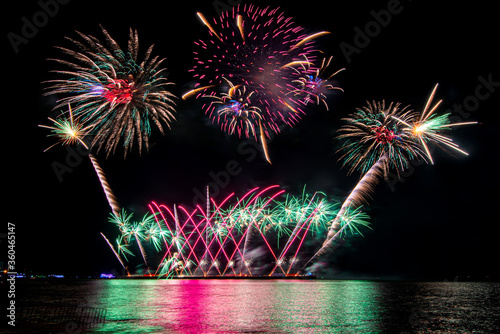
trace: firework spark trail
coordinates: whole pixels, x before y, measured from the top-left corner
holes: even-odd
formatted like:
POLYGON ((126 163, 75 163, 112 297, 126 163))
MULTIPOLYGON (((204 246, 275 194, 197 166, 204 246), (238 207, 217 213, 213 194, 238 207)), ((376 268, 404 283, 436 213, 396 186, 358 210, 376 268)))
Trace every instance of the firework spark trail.
MULTIPOLYGON (((304 103, 306 104, 314 100, 318 106, 321 102, 328 112, 329 108, 326 99, 327 90, 338 90, 342 92, 345 91, 341 88, 333 85, 328 81, 341 72, 345 70, 345 68, 340 69, 326 77, 324 73, 331 63, 332 57, 328 57, 328 61, 325 57, 321 63, 320 67, 315 70, 314 74, 311 74, 309 68, 303 70, 303 73, 298 72, 303 76, 293 81, 299 86, 286 94, 301 95, 305 96, 304 103)), ((311 64, 308 60, 305 65, 309 67, 311 64)))
MULTIPOLYGON (((209 189, 207 186, 207 199, 206 210, 205 214, 199 205, 197 205, 197 207, 201 214, 204 215, 204 219, 206 223, 205 230, 206 243, 205 241, 206 249, 202 259, 206 260, 206 255, 209 255, 213 264, 215 259, 211 251, 210 252, 210 247, 213 242, 213 238, 210 242, 208 242, 209 236, 209 232, 212 227, 210 224, 210 221, 216 213, 215 210, 212 216, 210 216, 210 206, 209 189)), ((221 202, 221 206, 231 198, 234 194, 234 193, 227 197, 221 202)), ((220 272, 219 268, 217 266, 217 270, 220 272)))
MULTIPOLYGON (((147 262, 147 255, 145 251, 141 241, 140 239, 141 237, 137 234, 139 233, 134 232, 134 235, 139 248, 141 254, 143 259, 146 266, 147 267, 149 267, 148 263, 147 262)), ((149 268, 148 269, 149 272, 149 268)))
POLYGON ((112 190, 108 182, 105 174, 103 170, 100 166, 96 159, 93 155, 89 153, 89 158, 92 164, 101 184, 108 202, 113 212, 116 216, 120 216, 121 209, 118 203, 117 199, 112 190))
MULTIPOLYGON (((203 240, 203 243, 205 247, 203 254, 202 259, 203 260, 198 263, 198 267, 202 268, 204 264, 213 263, 214 263, 215 259, 210 249, 214 240, 213 239, 209 241, 209 230, 210 228, 207 217, 205 216, 201 223, 205 222, 204 227, 201 232, 205 234, 205 240, 203 240), (207 261, 209 256, 211 261, 207 261)), ((204 215, 203 211, 201 210, 199 206, 198 205, 198 210, 204 215)))
POLYGON ((425 152, 426 157, 431 164, 434 164, 431 154, 428 147, 427 142, 433 143, 439 146, 441 143, 445 147, 450 148, 463 154, 468 155, 468 153, 460 149, 458 145, 454 143, 451 138, 439 134, 440 131, 447 130, 454 126, 459 126, 477 124, 477 122, 470 122, 450 123, 448 118, 449 114, 439 115, 439 116, 434 113, 443 100, 439 100, 432 108, 430 108, 439 84, 436 84, 433 89, 428 99, 424 108, 416 120, 405 120, 394 115, 391 117, 403 125, 407 127, 402 129, 418 140, 425 152))
MULTIPOLYGON (((315 208, 315 209, 310 215, 306 221, 306 222, 309 221, 307 228, 304 231, 304 233, 296 250, 292 258, 293 260, 297 259, 298 252, 299 252, 309 230, 310 226, 311 225, 313 221, 313 217, 315 214, 317 210, 317 208, 315 208)), ((294 263, 294 261, 291 261, 288 269, 286 273, 288 275, 294 263)), ((299 236, 297 234, 294 239, 299 236)))
MULTIPOLYGON (((168 255, 171 259, 179 257, 179 253, 172 253, 172 249, 174 246, 178 246, 177 238, 168 224, 166 218, 161 209, 162 207, 166 209, 172 217, 172 212, 162 205, 158 206, 154 201, 149 206, 152 213, 158 212, 172 237, 172 241, 169 245, 164 237, 166 250, 162 259, 155 273, 157 273, 160 268, 163 264, 168 255), (152 205, 156 206, 156 210, 153 209, 152 205)), ((161 231, 161 226, 159 220, 157 220, 159 226, 161 231)), ((172 261, 170 265, 175 265, 172 261)), ((168 271, 169 271, 173 268, 169 268, 168 271)), ((156 214, 153 215, 156 217, 156 214)), ((182 252, 180 255, 182 256, 182 252)))
POLYGON ((118 253, 117 253, 112 245, 102 232, 100 233, 107 243, 115 255, 122 266, 127 272, 129 274, 127 269, 118 253))
MULTIPOLYGON (((274 259, 276 263, 278 263, 278 259, 275 254, 266 238, 265 237, 263 233, 260 229, 257 229, 261 235, 265 243, 274 259)), ((283 269, 281 264, 278 264, 278 265, 284 274, 285 274, 285 270, 283 269)))
MULTIPOLYGON (((227 269, 229 265, 229 264, 234 262, 233 257, 237 250, 239 251, 238 247, 236 249, 231 256, 227 256, 227 254, 224 249, 225 244, 229 237, 235 244, 237 239, 235 237, 232 233, 232 231, 236 225, 236 223, 234 223, 228 230, 227 228, 227 232, 222 241, 221 243, 219 240, 219 249, 215 255, 216 259, 221 251, 222 251, 227 260, 227 264, 222 274, 223 276, 227 269)), ((227 218, 225 217, 224 216, 220 210, 221 205, 217 206, 217 205, 213 199, 212 200, 213 204, 216 212, 222 217, 224 224, 228 224, 226 222, 227 218)), ((234 267, 230 267, 232 268, 234 274, 236 274, 234 267)), ((237 202, 239 203, 243 200, 241 199, 237 202)), ((251 193, 249 192, 248 191, 247 195, 251 193)), ((240 254, 241 256, 241 251, 240 254)))
POLYGON ((298 219, 294 229, 290 237, 285 245, 284 249, 286 249, 287 248, 289 243, 291 242, 295 235, 297 235, 299 230, 300 230, 305 223, 305 221, 303 221, 304 216, 303 215, 310 207, 313 201, 317 194, 318 193, 315 193, 305 208, 306 209, 301 210, 301 215, 299 219, 298 219))
POLYGON ((51 134, 47 136, 53 136, 58 137, 58 141, 43 151, 45 152, 51 148, 58 144, 65 145, 75 145, 79 143, 85 147, 88 151, 90 149, 84 141, 85 136, 86 136, 93 126, 85 126, 81 123, 75 120, 70 104, 68 102, 68 108, 69 118, 64 116, 64 115, 56 119, 48 118, 53 124, 53 126, 38 125, 40 127, 45 128, 51 130, 51 134))
MULTIPOLYGON (((341 228, 338 230, 326 240, 325 239, 324 245, 330 245, 337 237, 341 236, 344 231, 345 230, 351 227, 351 225, 355 224, 355 219, 351 218, 347 220, 347 223, 343 224, 341 228)), ((299 273, 306 268, 307 265, 316 258, 324 253, 325 249, 325 246, 322 246, 301 268, 297 273, 299 273)), ((355 213, 358 210, 354 210, 355 213)))
MULTIPOLYGON (((279 263, 283 262, 284 258, 292 244, 295 240, 297 238, 301 239, 299 244, 293 257, 295 259, 299 251, 308 231, 310 226, 313 221, 313 218, 318 208, 316 208, 308 215, 307 219, 298 221, 294 230, 290 236, 284 248, 276 262, 276 265, 271 272, 270 275, 272 275, 279 263), (307 224, 307 226, 304 230, 304 234, 303 234, 302 238, 299 237, 300 230, 307 224)), ((286 273, 288 274, 293 264, 293 261, 286 273)), ((307 209, 312 202, 312 198, 309 203, 307 209)))
MULTIPOLYGON (((174 209, 174 213, 167 207, 163 205, 160 205, 160 208, 162 208, 168 212, 170 216, 174 221, 175 227, 177 231, 175 232, 173 241, 171 245, 172 247, 174 244, 178 251, 170 256, 175 256, 176 253, 178 258, 180 256, 184 264, 188 263, 189 259, 189 254, 194 251, 189 242, 190 237, 191 239, 192 233, 187 237, 184 232, 184 230, 189 220, 185 220, 184 224, 181 227, 174 209), (191 251, 186 258, 184 254, 183 250, 186 245, 191 251), (181 235, 182 235, 183 242, 181 247, 181 235)), ((168 229, 171 230, 166 219, 164 219, 165 224, 166 224, 168 229)), ((187 269, 191 272, 190 268, 187 269)))
MULTIPOLYGON (((294 229, 288 239, 278 259, 278 261, 283 260, 291 244, 294 241, 298 234, 300 229, 303 227, 306 222, 301 220, 303 219, 299 219, 296 224, 294 229)), ((313 201, 313 200, 316 195, 316 193, 315 193, 304 211, 305 213, 313 201)), ((276 268, 276 265, 271 272, 271 276, 273 274, 276 268)))
MULTIPOLYGON (((196 263, 199 263, 199 259, 198 259, 194 250, 200 238, 201 233, 199 233, 198 239, 191 248, 189 240, 193 234, 186 236, 183 232, 184 227, 186 226, 188 221, 190 221, 195 224, 191 217, 196 213, 196 210, 191 213, 181 206, 178 208, 181 209, 186 215, 188 217, 185 222, 180 229, 184 239, 185 240, 182 247, 180 247, 182 254, 182 250, 186 244, 190 250, 188 256, 182 258, 184 263, 188 263, 193 262, 189 259, 192 255, 196 258, 196 263)), ((166 206, 162 205, 158 206, 154 201, 149 207, 152 212, 158 212, 162 217, 168 230, 171 231, 171 230, 163 213, 161 208, 165 209, 172 217, 172 213, 166 206), (156 208, 156 211, 152 206, 153 204, 156 208)), ((170 251, 175 246, 177 247, 178 240, 174 242, 172 242, 169 246, 165 239, 166 245, 166 250, 164 256, 160 262, 160 266, 168 255, 170 258, 174 258, 176 256, 180 256, 170 251)), ((194 225, 197 230, 198 226, 194 225)), ((188 270, 192 273, 189 267, 188 270)), ((157 272, 158 270, 161 267, 158 267, 157 272)))
POLYGON ((387 161, 389 158, 387 154, 384 154, 367 172, 356 185, 342 205, 336 217, 332 222, 325 240, 322 246, 314 256, 315 257, 324 254, 329 249, 329 247, 341 228, 341 222, 346 210, 354 209, 367 202, 367 198, 372 194, 376 185, 383 176, 387 174, 386 167, 387 169, 387 161))
MULTIPOLYGON (((123 209, 119 216, 111 213, 111 216, 108 220, 118 225, 122 234, 118 240, 124 240, 128 246, 133 238, 136 242, 148 271, 151 275, 147 258, 147 254, 143 245, 143 241, 151 241, 156 246, 156 241, 147 233, 151 232, 151 229, 147 229, 154 223, 154 216, 146 214, 141 221, 130 223, 133 214, 129 214, 123 209)), ((126 248, 122 248, 119 241, 119 250, 130 253, 126 248)))
POLYGON ((271 162, 268 151, 267 142, 264 132, 262 128, 262 123, 260 119, 259 121, 260 137, 261 143, 265 156, 266 160, 271 164, 271 162))
MULTIPOLYGON (((236 243, 237 238, 232 233, 238 222, 236 220, 232 225, 230 229, 228 230, 228 234, 226 238, 230 236, 235 242, 235 249, 229 258, 231 260, 229 261, 234 261, 233 259, 237 251, 242 260, 241 265, 244 261, 244 257, 242 252, 241 251, 239 246, 241 243, 245 238, 245 236, 248 231, 248 229, 246 230, 238 243, 236 243)), ((260 188, 258 187, 252 189, 242 196, 237 202, 231 209, 227 215, 229 217, 231 217, 235 209, 242 203, 243 203, 246 198, 249 197, 251 198, 255 191, 256 191, 260 188)), ((227 269, 227 266, 224 272, 224 274, 227 269)), ((240 274, 241 272, 241 266, 240 268, 240 274)), ((233 270, 234 272, 234 268, 232 268, 233 270)))
MULTIPOLYGON (((163 221, 165 221, 163 216, 158 205, 154 202, 148 205, 148 206, 150 210, 153 214, 155 218, 155 220, 158 226, 160 231, 162 231, 160 221, 157 217, 159 215, 155 214, 158 213, 163 217, 163 221), (156 212, 153 208, 153 204, 156 208, 156 212)), ((166 256, 170 254, 170 248, 166 239, 165 235, 162 233, 161 235, 164 241, 165 245, 167 249, 164 254, 160 262, 160 264, 157 268, 155 272, 155 276, 156 275, 166 257, 166 256)))
MULTIPOLYGON (((208 219, 209 215, 210 207, 210 203, 209 188, 207 185, 206 192, 206 221, 205 219, 206 222, 204 230, 205 230, 205 245, 209 244, 208 238, 209 238, 208 232, 210 228, 210 220, 208 219)), ((202 258, 205 262, 207 253, 206 252, 209 251, 209 246, 206 246, 206 248, 205 253, 202 258)))
MULTIPOLYGON (((184 233, 184 229, 187 224, 188 220, 186 220, 182 226, 182 228, 180 224, 179 219, 177 212, 177 207, 178 206, 174 205, 174 210, 173 214, 167 207, 163 207, 168 211, 170 215, 174 220, 175 230, 174 241, 177 251, 177 255, 181 257, 183 265, 183 269, 186 271, 185 265, 189 262, 189 253, 187 257, 184 254, 184 248, 187 246, 191 252, 192 249, 189 243, 189 240, 192 235, 190 234, 188 238, 184 233), (181 246, 181 240, 183 241, 181 246)), ((188 268, 187 268, 192 275, 192 273, 189 267, 188 268)))
MULTIPOLYGON (((257 229, 260 233, 265 243, 275 260, 276 261, 278 261, 275 254, 268 242, 262 231, 256 226, 255 229, 257 229)), ((268 199, 259 209, 259 211, 261 211, 276 197, 284 193, 284 190, 281 190, 268 199)), ((253 218, 247 229, 247 232, 254 224, 255 223, 257 225, 257 223, 254 218, 253 218)), ((247 244, 248 240, 245 241, 245 242, 243 254, 245 254, 245 251, 247 247, 247 244)), ((280 269, 284 272, 284 271, 280 264, 280 269)), ((256 197, 257 199, 260 195, 260 194, 256 197)), ((248 237, 248 232, 247 235, 248 237)))
POLYGON ((138 59, 138 31, 129 30, 128 50, 122 50, 118 44, 105 29, 101 27, 107 46, 94 37, 77 32, 81 40, 66 38, 75 46, 76 50, 63 47, 57 47, 64 55, 72 58, 72 60, 50 59, 67 69, 51 71, 57 78, 44 82, 47 86, 44 95, 63 95, 58 100, 55 108, 70 103, 76 105, 75 114, 83 123, 92 125, 92 134, 95 135, 91 146, 98 146, 97 150, 104 148, 107 155, 114 153, 119 143, 123 143, 125 157, 135 141, 141 154, 143 147, 148 148, 152 122, 163 135, 165 125, 169 127, 170 122, 174 120, 174 95, 166 89, 171 83, 162 76, 164 71, 160 66, 164 60, 152 55, 152 46, 147 49, 142 60, 138 59))
POLYGON ((241 275, 242 266, 241 266, 245 261, 246 254, 248 245, 249 245, 251 236, 252 236, 252 230, 253 224, 254 223, 250 222, 245 232, 246 235, 244 244, 243 245, 243 249, 241 262, 240 269, 240 273, 241 275))
MULTIPOLYGON (((223 246, 226 239, 227 239, 227 235, 223 242, 221 242, 215 232, 211 242, 212 243, 214 239, 216 239, 219 246, 217 251, 214 256, 216 260, 221 251, 224 255, 228 263, 230 262, 230 259, 225 251, 223 246)), ((214 209, 214 213, 212 217, 215 217, 215 215, 220 213, 219 209, 223 205, 217 205, 213 199, 212 200, 212 201, 214 209)), ((233 197, 232 196, 234 193, 229 196, 229 197, 233 197)))
MULTIPOLYGON (((258 189, 260 189, 257 187, 247 192, 243 197, 238 200, 236 204, 232 207, 227 216, 230 220, 230 218, 235 209, 244 201, 246 197, 251 197, 252 194, 258 189)), ((235 236, 232 233, 233 229, 236 227, 237 223, 238 222, 234 222, 231 227, 232 228, 228 229, 228 233, 225 238, 222 244, 223 246, 225 242, 230 236, 233 240, 236 240, 235 236)), ((215 206, 215 201, 214 204, 215 206)))
POLYGON ((178 238, 181 230, 178 215, 177 211, 177 207, 174 203, 174 212, 175 230, 175 237, 177 241, 176 243, 177 251, 179 254, 181 250, 179 246, 179 242, 178 238))
MULTIPOLYGON (((246 231, 246 234, 244 246, 242 257, 242 263, 246 260, 244 260, 246 252, 246 251, 249 241, 250 237, 249 237, 251 230, 252 225, 253 227, 253 220, 252 218, 252 222, 250 222, 246 231)), ((264 193, 270 189, 275 188, 280 186, 277 185, 273 185, 275 186, 271 186, 264 189, 255 196, 245 207, 243 211, 243 212, 248 211, 249 206, 255 204, 255 201, 264 193)), ((241 272, 241 267, 240 269, 240 274, 241 272)), ((257 228, 259 231, 261 230, 257 228)))
MULTIPOLYGON (((207 248, 207 244, 206 244, 204 239, 203 238, 203 231, 199 231, 199 226, 204 222, 202 221, 198 222, 200 223, 195 223, 192 217, 196 214, 197 210, 195 210, 191 213, 188 212, 184 207, 180 206, 179 208, 183 211, 188 218, 187 218, 186 222, 189 221, 192 223, 194 228, 197 233, 198 236, 194 242, 191 248, 191 246, 190 245, 191 250, 187 257, 188 261, 192 254, 195 260, 195 264, 199 264, 201 262, 198 258, 195 251, 197 245, 200 240, 201 240, 204 245, 205 250, 207 248)), ((202 267, 199 269, 201 269, 204 275, 206 275, 206 273, 202 267)), ((189 237, 195 233, 191 233, 189 237)), ((196 268, 195 271, 196 273, 196 268)))

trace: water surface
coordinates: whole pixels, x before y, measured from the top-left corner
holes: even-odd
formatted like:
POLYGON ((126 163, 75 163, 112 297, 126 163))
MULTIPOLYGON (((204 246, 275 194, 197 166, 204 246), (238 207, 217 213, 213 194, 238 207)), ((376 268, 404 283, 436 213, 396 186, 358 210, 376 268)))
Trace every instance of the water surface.
MULTIPOLYGON (((500 333, 500 283, 467 282, 396 282, 305 280, 151 280, 116 279, 112 280, 62 280, 42 281, 32 280, 18 281, 24 305, 39 305, 49 307, 67 306, 100 308, 106 310, 106 322, 84 331, 94 333, 320 333, 500 333)), ((63 332, 76 333, 74 328, 67 325, 63 332)))

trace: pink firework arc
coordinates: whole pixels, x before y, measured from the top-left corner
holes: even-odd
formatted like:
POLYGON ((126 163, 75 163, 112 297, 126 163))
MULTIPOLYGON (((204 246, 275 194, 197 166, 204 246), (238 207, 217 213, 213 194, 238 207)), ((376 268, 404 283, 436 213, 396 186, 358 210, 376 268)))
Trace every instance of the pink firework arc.
MULTIPOLYGON (((112 247, 119 260, 123 263, 127 255, 133 255, 134 250, 139 253, 150 274, 160 277, 176 277, 217 276, 222 277, 263 275, 268 276, 295 276, 301 272, 301 267, 316 248, 326 232, 329 224, 338 213, 338 204, 327 200, 323 193, 317 192, 312 195, 304 193, 300 196, 284 196, 285 191, 276 184, 268 187, 251 189, 238 199, 233 192, 220 202, 208 197, 207 206, 197 205, 193 210, 180 205, 171 207, 153 202, 149 204, 150 213, 136 223, 132 219, 132 215, 124 212, 119 216, 113 215, 109 220, 118 226, 122 235, 117 241, 116 250, 112 247), (158 260, 155 271, 153 263, 155 256, 158 260)), ((367 226, 367 215, 358 216, 342 222, 344 227, 346 223, 354 226, 367 226)))

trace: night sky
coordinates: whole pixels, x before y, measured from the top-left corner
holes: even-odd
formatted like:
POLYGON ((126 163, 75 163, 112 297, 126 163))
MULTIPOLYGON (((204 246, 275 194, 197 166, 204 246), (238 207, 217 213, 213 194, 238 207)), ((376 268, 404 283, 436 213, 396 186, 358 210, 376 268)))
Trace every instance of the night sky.
MULTIPOLYGON (((121 205, 142 217, 150 201, 191 206, 196 193, 215 180, 211 176, 227 169, 228 161, 239 166, 226 187, 217 187, 219 199, 232 192, 241 195, 252 187, 279 184, 291 194, 299 194, 306 185, 309 192, 322 191, 332 198, 344 199, 359 179, 359 174, 348 175, 338 162, 336 134, 342 118, 370 100, 396 101, 421 109, 435 84, 439 83, 437 98, 444 100, 439 110, 452 112, 455 120, 477 121, 481 124, 454 129, 452 137, 470 156, 435 151, 433 165, 415 163, 399 182, 378 184, 369 208, 373 230, 366 233, 364 238, 349 239, 331 258, 327 273, 338 278, 428 278, 440 280, 467 277, 499 277, 498 208, 498 122, 500 82, 497 9, 494 3, 485 1, 436 3, 429 1, 310 1, 300 4, 288 1, 253 1, 260 6, 278 6, 298 24, 313 32, 326 30, 332 33, 318 40, 319 49, 334 57, 333 68, 347 68, 337 78, 345 93, 328 95, 330 111, 314 107, 295 128, 286 128, 268 143, 273 165, 268 165, 256 142, 225 134, 205 116, 196 100, 178 100, 177 119, 164 137, 154 131, 151 150, 139 156, 136 151, 124 160, 120 152, 107 159, 102 155, 97 156, 121 205), (389 7, 395 12, 383 26, 375 22, 374 16, 389 7), (357 33, 372 28, 370 40, 362 44, 357 33)), ((72 275, 93 275, 121 268, 99 233, 115 236, 118 230, 108 222, 109 206, 90 162, 86 157, 72 158, 64 147, 57 146, 43 154, 53 142, 37 124, 47 124, 47 117, 56 115, 53 98, 42 97, 41 82, 48 79, 52 64, 46 58, 61 56, 54 46, 63 45, 65 36, 76 37, 75 30, 101 38, 99 24, 105 27, 120 45, 125 46, 130 26, 138 31, 142 51, 155 43, 155 54, 165 58, 173 93, 179 97, 194 84, 189 70, 193 65, 193 41, 209 36, 207 30, 196 16, 197 10, 209 18, 218 15, 213 1, 141 1, 133 4, 117 1, 72 0, 51 9, 51 15, 40 15, 42 2, 9 3, 4 26, 4 100, 8 104, 3 109, 3 226, 10 222, 15 224, 18 271, 72 275), (9 36, 23 35, 23 25, 34 20, 42 20, 37 30, 16 47, 9 40, 9 36), (64 173, 60 181, 52 167, 54 162, 70 165, 71 172, 64 173)), ((218 4, 228 6, 229 0, 219 0, 218 4)))

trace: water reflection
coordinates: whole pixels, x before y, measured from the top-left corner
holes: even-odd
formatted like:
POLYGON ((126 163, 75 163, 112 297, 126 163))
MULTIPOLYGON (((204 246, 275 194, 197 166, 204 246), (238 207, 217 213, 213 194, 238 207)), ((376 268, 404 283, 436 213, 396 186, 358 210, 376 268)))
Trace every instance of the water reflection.
POLYGON ((107 310, 106 325, 92 328, 92 333, 281 333, 426 333, 430 332, 479 333, 500 333, 500 283, 448 282, 394 282, 332 281, 200 280, 130 280, 18 280, 16 296, 20 306, 36 306, 38 319, 44 317, 44 312, 63 307, 84 307, 103 308, 107 310))
POLYGON ((114 333, 137 333, 141 332, 156 333, 339 333, 381 332, 380 324, 383 310, 379 302, 379 289, 377 283, 369 282, 288 281, 232 280, 170 280, 160 281, 138 280, 111 280, 102 282, 104 286, 100 294, 100 307, 108 308, 107 325, 94 331, 114 333))

